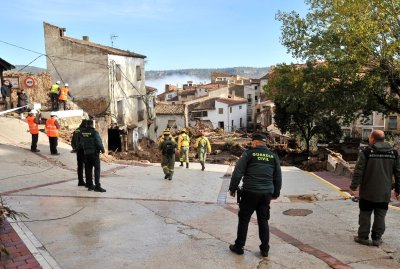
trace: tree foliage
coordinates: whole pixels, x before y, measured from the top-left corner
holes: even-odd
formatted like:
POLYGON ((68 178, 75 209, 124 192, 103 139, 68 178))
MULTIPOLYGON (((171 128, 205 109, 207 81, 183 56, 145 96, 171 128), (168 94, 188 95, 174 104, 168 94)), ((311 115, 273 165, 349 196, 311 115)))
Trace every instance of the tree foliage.
POLYGON ((322 60, 328 63, 333 80, 331 86, 325 89, 330 92, 342 106, 350 106, 360 108, 367 114, 373 110, 386 113, 395 112, 400 113, 400 21, 399 17, 400 11, 400 0, 371 0, 367 1, 361 0, 305 0, 309 7, 309 13, 303 18, 297 12, 278 12, 277 19, 282 22, 282 33, 281 42, 294 57, 309 61, 322 60))
POLYGON ((338 123, 341 118, 346 118, 347 113, 338 106, 331 100, 330 93, 325 90, 331 83, 331 71, 326 64, 314 63, 309 62, 305 65, 279 65, 275 68, 268 81, 266 88, 268 97, 274 101, 275 105, 275 114, 274 119, 276 124, 281 131, 297 135, 303 138, 307 146, 307 152, 309 152, 309 142, 315 136, 319 136, 325 140, 334 141, 341 137, 342 133, 341 129, 338 123))

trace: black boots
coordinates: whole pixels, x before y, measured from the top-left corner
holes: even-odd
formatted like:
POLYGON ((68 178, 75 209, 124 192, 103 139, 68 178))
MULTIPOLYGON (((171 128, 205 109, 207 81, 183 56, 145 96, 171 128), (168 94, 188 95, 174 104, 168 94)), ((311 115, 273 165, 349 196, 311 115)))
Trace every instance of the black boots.
POLYGON ((183 161, 181 161, 180 167, 183 167, 183 161))
POLYGON ((186 168, 189 168, 189 163, 186 163, 186 168))
POLYGON ((205 170, 205 166, 204 162, 201 162, 202 169, 200 170, 204 171, 205 170))

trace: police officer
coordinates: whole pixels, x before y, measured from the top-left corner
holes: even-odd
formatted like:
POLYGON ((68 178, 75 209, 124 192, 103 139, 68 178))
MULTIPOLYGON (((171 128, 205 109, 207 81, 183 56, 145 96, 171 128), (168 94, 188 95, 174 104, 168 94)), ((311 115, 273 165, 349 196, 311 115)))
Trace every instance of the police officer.
POLYGON ((255 132, 252 137, 252 148, 245 151, 237 163, 231 178, 229 189, 230 195, 234 198, 240 181, 243 180, 241 195, 241 199, 239 203, 238 222, 237 238, 234 244, 229 246, 231 251, 239 255, 244 253, 243 247, 245 246, 249 222, 254 211, 256 211, 259 229, 259 237, 261 241, 260 252, 263 257, 267 257, 269 250, 269 229, 268 222, 270 215, 270 200, 279 198, 282 182, 282 177, 280 163, 278 156, 266 147, 266 136, 255 132))
POLYGON ((81 133, 84 128, 86 128, 86 119, 82 119, 82 121, 80 125, 73 133, 73 135, 71 141, 72 150, 71 153, 76 153, 77 159, 77 168, 78 182, 78 186, 84 186, 88 187, 90 186, 86 186, 86 184, 83 178, 84 163, 84 159, 85 157, 83 148, 81 142, 81 133))
POLYGON ((100 152, 104 154, 105 150, 100 137, 99 133, 94 129, 93 120, 87 120, 86 125, 87 127, 81 130, 81 143, 84 151, 85 159, 85 167, 86 185, 89 191, 93 190, 97 192, 106 192, 106 190, 101 187, 100 180, 100 161, 99 154, 100 152), (93 167, 94 169, 95 185, 93 185, 93 167))

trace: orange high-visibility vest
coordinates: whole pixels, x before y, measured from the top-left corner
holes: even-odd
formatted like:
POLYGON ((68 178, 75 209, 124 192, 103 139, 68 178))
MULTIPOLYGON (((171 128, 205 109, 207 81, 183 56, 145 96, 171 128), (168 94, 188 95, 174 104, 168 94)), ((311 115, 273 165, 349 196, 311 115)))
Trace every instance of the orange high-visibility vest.
POLYGON ((66 101, 68 96, 68 90, 69 92, 68 88, 66 88, 64 87, 59 90, 60 91, 59 94, 59 100, 61 100, 66 101))
POLYGON ((35 118, 35 116, 28 116, 26 119, 26 120, 28 124, 30 133, 33 134, 38 134, 38 124, 34 122, 35 118))
POLYGON ((48 137, 58 137, 59 135, 59 133, 56 124, 55 126, 55 121, 57 121, 53 118, 50 118, 46 120, 46 133, 48 137))

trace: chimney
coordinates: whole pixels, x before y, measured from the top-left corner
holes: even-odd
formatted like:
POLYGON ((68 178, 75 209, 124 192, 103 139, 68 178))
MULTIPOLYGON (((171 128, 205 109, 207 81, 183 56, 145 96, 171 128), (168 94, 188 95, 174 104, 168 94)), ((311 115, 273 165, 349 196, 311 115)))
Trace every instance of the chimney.
POLYGON ((87 41, 89 41, 89 36, 84 36, 83 35, 82 40, 87 41))

